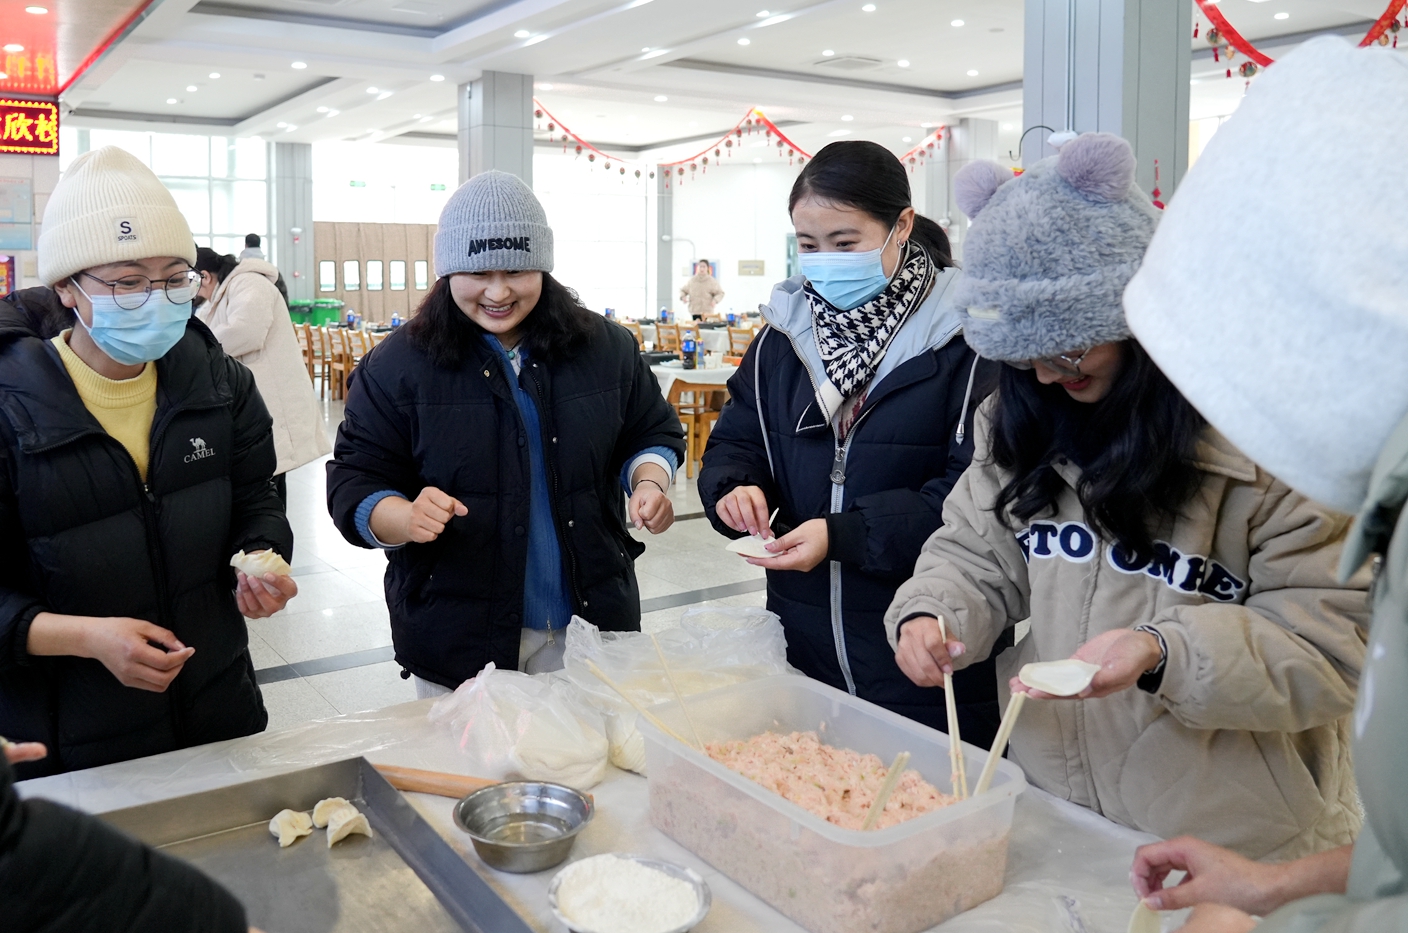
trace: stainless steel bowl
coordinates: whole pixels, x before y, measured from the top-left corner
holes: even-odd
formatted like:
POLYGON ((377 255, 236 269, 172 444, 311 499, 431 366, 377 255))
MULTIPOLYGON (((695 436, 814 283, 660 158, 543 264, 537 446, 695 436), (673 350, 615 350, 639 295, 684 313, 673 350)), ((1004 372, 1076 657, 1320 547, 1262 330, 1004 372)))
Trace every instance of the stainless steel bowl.
POLYGON ((578 834, 594 816, 594 807, 589 797, 567 786, 544 782, 519 781, 496 784, 474 792, 458 802, 453 811, 456 824, 470 836, 477 854, 489 865, 503 871, 519 873, 537 872, 556 866, 566 859, 578 834))
MULTIPOLYGON (((661 931, 657 933, 686 933, 702 922, 711 908, 712 894, 707 884, 698 873, 688 868, 670 862, 649 857, 629 854, 613 853, 616 857, 630 860, 647 867, 655 869, 687 882, 694 888, 698 901, 698 909, 695 915, 684 925, 661 931)), ((557 896, 566 868, 555 875, 548 888, 548 902, 554 916, 573 933, 612 933, 608 931, 592 930, 574 923, 559 910, 557 896)))

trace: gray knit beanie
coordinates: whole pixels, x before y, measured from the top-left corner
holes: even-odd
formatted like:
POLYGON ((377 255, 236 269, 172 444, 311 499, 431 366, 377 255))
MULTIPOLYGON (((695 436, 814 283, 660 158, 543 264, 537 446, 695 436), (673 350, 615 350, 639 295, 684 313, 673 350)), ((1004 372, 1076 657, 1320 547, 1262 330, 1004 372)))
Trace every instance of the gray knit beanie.
POLYGON ((460 272, 476 272, 494 270, 533 270, 551 272, 553 268, 553 234, 542 205, 527 184, 513 174, 492 170, 472 177, 452 194, 441 213, 435 239, 435 266, 437 277, 460 272))
POLYGON ((1134 184, 1136 161, 1129 143, 1112 134, 1086 133, 1063 144, 1057 156, 1043 160, 1019 177, 993 162, 975 162, 954 176, 954 199, 972 221, 963 256, 964 275, 955 283, 953 300, 963 316, 966 341, 979 355, 993 360, 1026 361, 1130 337, 1122 306, 1122 292, 1137 270, 1154 232, 1159 214, 1147 195, 1134 184))

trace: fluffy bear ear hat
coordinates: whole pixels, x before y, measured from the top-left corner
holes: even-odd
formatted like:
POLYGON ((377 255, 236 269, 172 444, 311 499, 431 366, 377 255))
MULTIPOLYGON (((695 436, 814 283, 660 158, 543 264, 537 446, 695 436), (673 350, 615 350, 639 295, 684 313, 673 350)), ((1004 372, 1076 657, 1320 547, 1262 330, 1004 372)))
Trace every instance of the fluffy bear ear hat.
POLYGON ((955 285, 954 302, 962 311, 966 340, 979 356, 1002 361, 1028 361, 1130 337, 1122 307, 1122 292, 1137 270, 1154 231, 1159 212, 1134 182, 1136 163, 1130 143, 1112 134, 1087 133, 1064 141, 1055 136, 1059 155, 1043 160, 1018 178, 997 163, 982 161, 968 165, 954 177, 954 200, 973 221, 962 253, 964 274, 955 285))

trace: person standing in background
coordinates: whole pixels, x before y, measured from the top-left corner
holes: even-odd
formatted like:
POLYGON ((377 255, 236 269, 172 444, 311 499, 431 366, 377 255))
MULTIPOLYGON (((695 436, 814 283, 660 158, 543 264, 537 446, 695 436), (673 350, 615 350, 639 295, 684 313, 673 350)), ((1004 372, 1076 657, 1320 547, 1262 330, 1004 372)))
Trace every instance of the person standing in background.
POLYGON ((691 316, 696 320, 711 320, 717 317, 714 312, 717 301, 723 297, 724 293, 717 280, 713 275, 710 263, 706 260, 699 260, 695 266, 695 273, 683 286, 680 293, 680 300, 685 302, 691 316))
POLYGON ((238 260, 253 259, 263 260, 267 258, 261 246, 261 239, 259 235, 255 233, 250 233, 245 236, 245 248, 238 255, 238 260))
POLYGON ((262 259, 248 258, 229 268, 217 252, 201 246, 197 251, 196 269, 201 275, 201 287, 195 299, 196 316, 209 327, 227 353, 249 367, 273 419, 273 433, 277 459, 274 481, 280 500, 287 507, 287 472, 330 453, 332 448, 287 307, 274 286, 277 270, 262 259))

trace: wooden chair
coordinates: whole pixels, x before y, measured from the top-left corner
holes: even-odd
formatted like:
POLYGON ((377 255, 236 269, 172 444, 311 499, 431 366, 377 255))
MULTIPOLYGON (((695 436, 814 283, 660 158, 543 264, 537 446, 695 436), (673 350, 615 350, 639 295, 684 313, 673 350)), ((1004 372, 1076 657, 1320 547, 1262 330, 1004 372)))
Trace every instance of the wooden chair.
POLYGON ((294 324, 297 337, 299 338, 300 349, 311 384, 315 381, 315 363, 316 353, 310 325, 306 323, 294 324))
POLYGON ((730 327, 726 328, 729 342, 728 350, 723 356, 723 360, 726 364, 739 365, 752 341, 756 337, 757 331, 751 327, 730 327))
POLYGON ((691 383, 683 379, 676 379, 670 386, 668 401, 675 410, 686 432, 686 444, 685 469, 687 478, 692 478, 695 474, 696 461, 700 461, 713 427, 719 416, 722 404, 711 404, 711 400, 720 397, 727 400, 727 392, 716 384, 691 383))
POLYGON ((318 365, 320 373, 320 398, 337 396, 332 395, 333 387, 333 367, 336 357, 333 351, 333 342, 327 326, 323 325, 316 328, 318 348, 318 365))
POLYGON ((622 321, 621 323, 634 337, 638 348, 643 348, 644 344, 640 323, 633 321, 622 321))
POLYGON ((348 339, 349 328, 340 327, 333 330, 329 336, 334 347, 330 364, 331 386, 330 397, 334 399, 345 399, 347 378, 352 368, 352 361, 348 339))
POLYGON ((656 325, 656 350, 677 353, 681 350, 681 332, 680 325, 660 323, 656 325))

